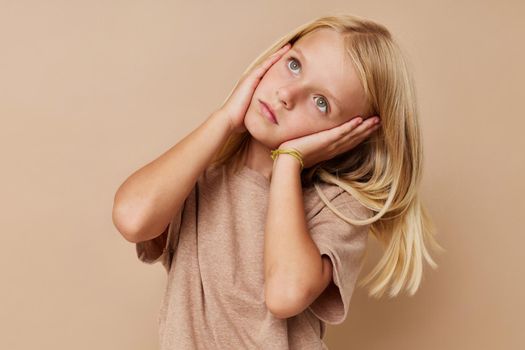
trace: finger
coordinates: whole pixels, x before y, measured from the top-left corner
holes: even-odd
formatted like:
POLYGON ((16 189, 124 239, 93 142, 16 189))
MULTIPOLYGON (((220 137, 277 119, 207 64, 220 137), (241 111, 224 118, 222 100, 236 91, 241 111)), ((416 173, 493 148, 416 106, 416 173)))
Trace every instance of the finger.
POLYGON ((246 76, 241 84, 245 86, 250 91, 254 91, 270 67, 281 58, 284 53, 291 47, 290 42, 270 56, 264 61, 258 67, 254 69, 246 76))
POLYGON ((351 120, 345 123, 339 128, 338 132, 338 136, 334 144, 338 147, 345 146, 343 147, 347 147, 350 140, 352 143, 351 147, 356 144, 360 142, 364 139, 375 130, 379 129, 379 125, 373 122, 375 119, 373 117, 365 119, 363 122, 362 117, 356 117, 351 120))
POLYGON ((284 53, 290 49, 291 45, 292 44, 288 43, 273 54, 264 60, 262 64, 260 64, 258 68, 256 68, 253 72, 255 77, 258 78, 262 77, 267 70, 277 61, 281 58, 284 53))
POLYGON ((353 135, 352 131, 356 129, 362 122, 363 118, 359 116, 357 116, 348 121, 330 129, 327 129, 324 138, 325 143, 331 147, 337 149, 343 145, 347 144, 349 138, 353 138, 354 133, 353 135))
POLYGON ((363 123, 363 118, 359 116, 351 119, 351 120, 344 123, 338 127, 334 128, 334 135, 336 138, 340 138, 345 136, 349 134, 363 123))
POLYGON ((285 52, 291 47, 291 43, 287 43, 268 58, 256 68, 255 68, 249 73, 240 80, 237 85, 232 95, 232 99, 239 99, 239 104, 243 104, 245 100, 251 98, 255 89, 256 89, 262 78, 266 72, 282 55, 285 52))
POLYGON ((282 56, 291 46, 289 43, 283 47, 270 56, 260 65, 258 69, 255 70, 257 76, 262 76, 275 62, 279 60, 282 56))
POLYGON ((371 134, 373 132, 377 130, 381 127, 381 123, 379 123, 381 122, 377 123, 371 127, 366 131, 367 136, 371 134))
POLYGON ((354 129, 352 133, 353 135, 357 135, 365 133, 370 133, 378 128, 379 124, 377 123, 378 119, 379 118, 374 116, 366 119, 358 126, 354 129))
POLYGON ((370 136, 370 135, 381 127, 380 122, 375 121, 373 118, 369 118, 362 123, 357 127, 346 137, 341 140, 342 143, 346 143, 350 141, 352 146, 350 148, 354 147, 362 142, 370 136))

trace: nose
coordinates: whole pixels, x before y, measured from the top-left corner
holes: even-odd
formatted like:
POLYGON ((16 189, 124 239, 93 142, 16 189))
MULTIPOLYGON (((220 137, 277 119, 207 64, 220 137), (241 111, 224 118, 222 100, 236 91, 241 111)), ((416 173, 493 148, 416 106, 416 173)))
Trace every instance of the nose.
POLYGON ((287 84, 289 85, 282 86, 276 91, 277 99, 279 104, 283 104, 285 108, 289 109, 293 107, 299 96, 301 92, 300 87, 296 84, 287 84))

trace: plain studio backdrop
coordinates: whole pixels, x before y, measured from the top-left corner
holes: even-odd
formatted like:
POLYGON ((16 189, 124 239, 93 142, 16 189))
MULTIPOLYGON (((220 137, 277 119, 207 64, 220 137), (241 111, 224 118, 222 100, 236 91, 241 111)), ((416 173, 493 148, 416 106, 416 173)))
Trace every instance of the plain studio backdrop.
MULTIPOLYGON (((386 25, 407 53, 417 84, 425 154, 422 194, 439 232, 436 238, 448 252, 433 256, 440 267, 434 271, 427 264, 421 289, 414 297, 374 300, 361 287, 355 291, 346 323, 327 327, 326 342, 331 349, 523 349, 525 274, 522 254, 525 230, 519 222, 525 211, 524 67, 525 8, 524 1, 296 1, 65 1, 0 1, 0 76, 1 228, 0 349, 157 349, 157 315, 167 278, 161 264, 148 266, 137 259, 134 245, 124 240, 112 224, 111 215, 114 192, 127 176, 168 149, 204 121, 222 102, 248 64, 277 38, 306 21, 336 11, 367 17, 386 25)), ((370 237, 370 252, 361 277, 374 266, 381 252, 378 243, 370 237)))

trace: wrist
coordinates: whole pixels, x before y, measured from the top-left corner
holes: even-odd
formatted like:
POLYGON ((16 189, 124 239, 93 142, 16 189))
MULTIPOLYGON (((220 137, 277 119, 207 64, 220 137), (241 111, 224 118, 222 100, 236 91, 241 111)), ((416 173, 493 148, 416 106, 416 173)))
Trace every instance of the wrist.
POLYGON ((300 151, 292 147, 279 147, 279 148, 272 150, 271 150, 270 154, 271 158, 275 161, 276 160, 281 156, 288 156, 285 158, 290 159, 290 156, 291 157, 295 158, 300 167, 300 171, 302 171, 304 167, 303 155, 300 151))
POLYGON ((278 163, 278 167, 283 167, 287 169, 286 173, 293 172, 299 173, 302 171, 302 167, 300 162, 297 158, 290 154, 286 153, 280 153, 275 157, 273 165, 274 165, 274 169, 276 168, 278 163))
POLYGON ((224 132, 228 135, 228 136, 234 133, 234 128, 228 115, 221 110, 219 109, 211 114, 208 119, 210 120, 212 124, 214 124, 220 128, 218 129, 224 132))

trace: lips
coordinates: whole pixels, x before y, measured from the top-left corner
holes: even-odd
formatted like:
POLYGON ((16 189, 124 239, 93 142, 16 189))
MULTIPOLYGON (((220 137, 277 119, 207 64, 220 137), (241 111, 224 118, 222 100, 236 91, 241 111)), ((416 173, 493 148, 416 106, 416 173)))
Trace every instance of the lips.
POLYGON ((263 110, 263 114, 264 112, 268 112, 269 116, 275 124, 278 124, 276 116, 274 112, 270 106, 263 101, 261 100, 258 101, 262 104, 261 105, 263 110))

